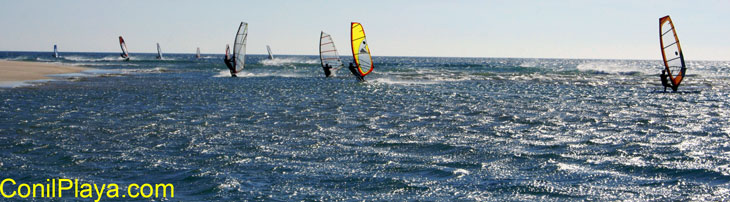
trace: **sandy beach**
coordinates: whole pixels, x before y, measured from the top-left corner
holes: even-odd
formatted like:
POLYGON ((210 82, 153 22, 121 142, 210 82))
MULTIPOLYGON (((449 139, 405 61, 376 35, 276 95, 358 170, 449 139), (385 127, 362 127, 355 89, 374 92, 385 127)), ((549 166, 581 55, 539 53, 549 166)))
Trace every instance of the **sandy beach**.
POLYGON ((76 73, 89 69, 84 67, 68 66, 36 62, 5 61, 0 61, 0 82, 4 83, 7 82, 15 82, 33 80, 51 79, 46 75, 70 73, 76 73))

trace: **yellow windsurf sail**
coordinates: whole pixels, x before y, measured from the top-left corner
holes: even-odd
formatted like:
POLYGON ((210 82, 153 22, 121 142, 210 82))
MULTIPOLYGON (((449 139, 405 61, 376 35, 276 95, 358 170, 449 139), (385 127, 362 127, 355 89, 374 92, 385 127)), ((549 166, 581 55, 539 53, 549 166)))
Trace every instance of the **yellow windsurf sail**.
POLYGON ((686 68, 684 59, 680 44, 677 35, 675 28, 670 17, 666 16, 659 19, 660 30, 660 39, 661 51, 665 68, 669 77, 670 82, 675 90, 681 82, 685 74, 686 68))
POLYGON ((355 61, 358 72, 362 77, 368 74, 373 71, 374 66, 372 63, 372 59, 371 55, 366 39, 364 30, 361 24, 356 22, 351 22, 351 44, 353 56, 355 61))

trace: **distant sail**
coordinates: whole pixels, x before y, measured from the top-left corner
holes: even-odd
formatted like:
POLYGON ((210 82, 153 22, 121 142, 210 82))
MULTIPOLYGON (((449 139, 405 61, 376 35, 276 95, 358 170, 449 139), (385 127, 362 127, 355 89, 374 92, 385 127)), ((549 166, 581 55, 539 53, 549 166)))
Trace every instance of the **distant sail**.
POLYGON ((268 52, 269 58, 270 59, 274 59, 272 52, 269 45, 266 46, 268 52))
POLYGON ((244 68, 245 64, 246 47, 247 31, 248 24, 245 22, 241 22, 235 39, 234 44, 233 56, 235 60, 234 67, 237 73, 238 72, 239 72, 244 68))
POLYGON ((54 44, 54 52, 53 56, 54 58, 58 58, 59 56, 57 48, 57 45, 54 44))
POLYGON ((196 51, 196 58, 201 58, 200 52, 200 48, 198 47, 196 51))
POLYGON ((356 22, 351 22, 351 41, 353 57, 356 64, 357 71, 361 76, 365 76, 372 72, 374 67, 371 55, 368 44, 367 45, 364 29, 361 24, 356 22))
POLYGON ((128 53, 126 44, 123 38, 121 37, 123 36, 119 36, 119 40, 120 46, 122 50, 121 57, 127 59, 129 59, 129 55, 128 53))
POLYGON ((686 70, 685 62, 677 34, 671 19, 668 15, 659 19, 660 31, 659 29, 661 50, 663 62, 671 83, 674 90, 679 86, 684 77, 686 70))
POLYGON ((158 52, 157 59, 163 59, 162 53, 161 50, 159 43, 157 43, 157 50, 158 52))
POLYGON ((336 70, 341 68, 344 66, 340 58, 336 48, 333 40, 330 35, 322 31, 320 38, 320 45, 319 49, 320 53, 320 58, 322 67, 325 67, 325 65, 329 65, 332 69, 332 70, 336 70))

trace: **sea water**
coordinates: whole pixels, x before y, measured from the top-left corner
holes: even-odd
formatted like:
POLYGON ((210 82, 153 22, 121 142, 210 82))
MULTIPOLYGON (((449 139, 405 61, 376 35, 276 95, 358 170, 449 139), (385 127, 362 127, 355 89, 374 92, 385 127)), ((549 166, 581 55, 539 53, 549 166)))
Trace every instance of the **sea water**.
MULTIPOLYGON (((664 93, 658 75, 663 67, 659 60, 524 59, 515 58, 373 57, 375 69, 362 83, 356 81, 345 67, 332 78, 325 78, 317 56, 278 56, 272 61, 261 55, 248 55, 245 68, 236 79, 230 77, 221 55, 205 55, 199 60, 192 54, 165 54, 165 60, 155 60, 155 54, 132 54, 131 61, 124 61, 115 53, 62 53, 59 59, 52 58, 51 53, 3 52, 0 56, 3 60, 35 61, 90 67, 94 70, 59 77, 54 80, 0 89, 0 177, 31 183, 61 178, 77 179, 91 183, 172 183, 175 188, 175 200, 197 201, 280 200, 496 200, 729 200, 730 193, 730 62, 688 60, 687 75, 677 93, 664 93)), ((345 65, 352 61, 343 57, 345 65)))

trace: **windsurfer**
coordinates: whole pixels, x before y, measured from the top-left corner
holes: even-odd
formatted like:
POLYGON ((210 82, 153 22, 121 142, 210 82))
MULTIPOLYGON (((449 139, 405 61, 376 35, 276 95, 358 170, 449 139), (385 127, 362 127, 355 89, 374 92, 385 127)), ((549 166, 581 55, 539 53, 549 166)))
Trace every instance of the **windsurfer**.
POLYGON ((672 85, 668 83, 668 75, 666 74, 666 70, 662 70, 662 72, 660 76, 661 81, 663 86, 664 86, 664 92, 666 92, 667 87, 674 89, 672 85))
POLYGON ((235 60, 235 57, 231 57, 231 58, 226 57, 225 56, 224 61, 226 65, 229 69, 232 77, 237 77, 235 69, 232 64, 233 63, 231 62, 235 60))
POLYGON ((325 64, 325 66, 323 66, 323 69, 326 77, 330 77, 331 76, 331 72, 330 69, 332 68, 329 64, 325 64))
POLYGON ((364 80, 363 76, 358 72, 357 71, 354 65, 352 64, 354 63, 349 63, 349 67, 348 67, 349 69, 352 73, 357 79, 358 81, 363 82, 364 80))

